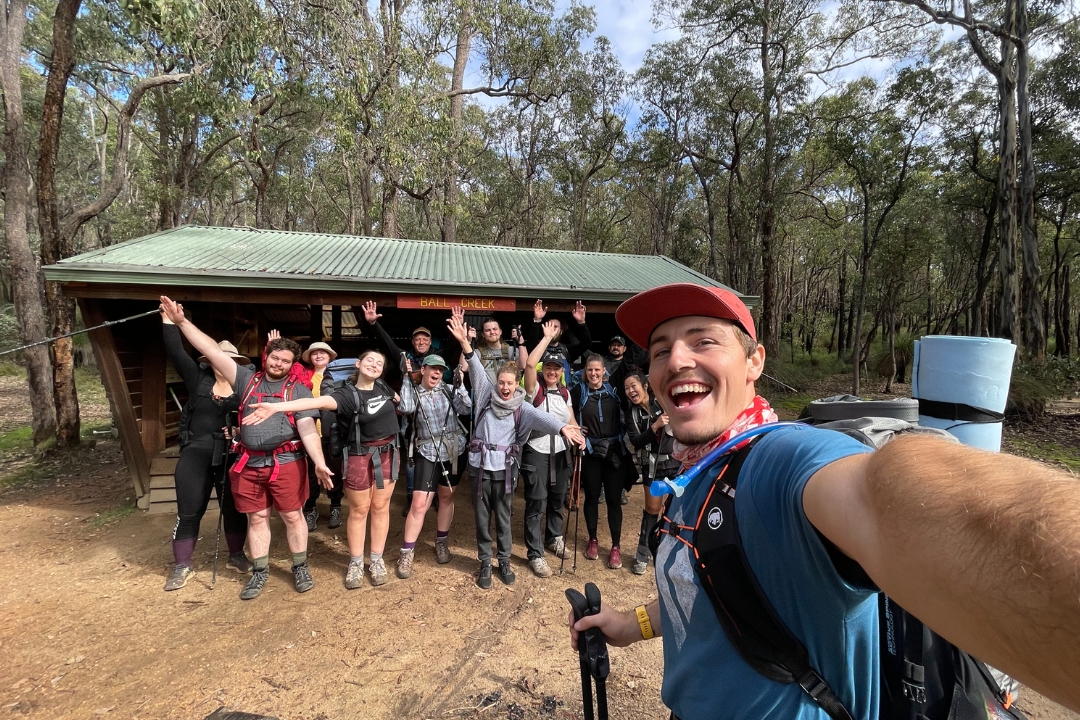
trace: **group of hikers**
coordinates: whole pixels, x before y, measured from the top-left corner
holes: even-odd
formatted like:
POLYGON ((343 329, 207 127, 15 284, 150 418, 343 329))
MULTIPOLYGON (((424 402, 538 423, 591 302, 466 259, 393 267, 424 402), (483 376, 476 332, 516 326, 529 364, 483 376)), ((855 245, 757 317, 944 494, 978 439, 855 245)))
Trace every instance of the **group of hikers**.
MULTIPOLYGON (((325 342, 315 341, 305 348, 271 330, 259 371, 227 341, 215 342, 186 318, 182 305, 162 296, 161 306, 167 355, 187 386, 189 398, 181 416, 179 460, 175 474, 178 512, 173 538, 175 564, 164 589, 182 589, 193 572, 192 557, 201 519, 217 485, 229 555, 227 566, 251 576, 239 595, 245 600, 258 597, 269 578, 270 511, 276 509, 285 525, 297 592, 314 587, 307 561, 307 538, 319 523, 318 495, 325 491, 330 503, 329 528, 345 525, 350 559, 343 583, 349 590, 388 582, 385 554, 395 482, 403 468, 406 482, 405 524, 394 574, 404 580, 413 574, 415 549, 430 507, 436 510, 435 561, 451 562, 449 535, 454 516, 456 488, 466 474, 471 481, 478 561, 477 586, 490 589, 495 567, 503 584, 516 582, 512 564, 511 506, 519 480, 524 493, 524 538, 529 569, 540 578, 553 574, 545 553, 565 559, 564 507, 583 510, 588 536, 584 557, 599 560, 599 504, 604 501, 610 538, 605 565, 620 569, 623 507, 633 483, 677 474, 666 417, 649 390, 644 353, 620 336, 611 337, 606 357, 591 353, 585 306, 576 302, 569 331, 538 299, 528 330, 513 329, 508 343, 494 317, 470 328, 460 307, 447 318, 447 333, 461 348, 452 367, 436 350, 430 329, 417 326, 406 349, 400 348, 381 323, 377 305, 368 301, 361 309, 375 347, 359 353, 348 377, 335 379, 337 352, 325 342), (399 392, 386 379, 395 366, 402 376, 399 392), (200 355, 196 361, 184 350, 182 335, 200 355), (570 488, 576 459, 580 487, 570 488)), ((659 500, 647 496, 631 571, 644 575, 650 558, 646 540, 659 518, 659 500)))
POLYGON ((1010 699, 980 671, 964 673, 959 650, 938 667, 922 651, 932 632, 1074 710, 1080 703, 1080 486, 1074 477, 1035 462, 910 432, 873 449, 846 434, 782 422, 755 389, 766 359, 750 313, 739 297, 721 288, 676 283, 642 292, 621 305, 615 317, 626 337, 612 338, 607 357, 584 354, 591 341, 580 302, 570 332, 537 301, 531 326, 504 344, 496 321, 484 321, 476 338, 457 308, 446 323, 465 360, 454 369, 432 350, 432 332, 417 327, 408 350, 393 345, 372 303, 362 309, 382 348, 361 353, 349 382, 326 378, 333 349, 315 342, 304 353, 291 339, 270 339, 259 373, 227 343, 218 344, 194 327, 174 301, 161 297, 169 356, 189 387, 177 474, 176 567, 165 588, 183 587, 212 478, 221 474, 230 411, 240 411, 237 453, 222 506, 231 567, 253 574, 240 596, 253 599, 267 582, 270 508, 276 507, 285 522, 298 591, 313 586, 306 563, 308 476, 331 495, 331 524, 341 523, 340 494, 349 499, 349 587, 362 582, 365 529, 371 523, 370 581, 386 582, 384 554, 390 500, 401 454, 415 458, 398 576, 408 577, 425 513, 438 496, 436 560, 446 562, 456 486, 465 467, 473 485, 480 587, 492 582, 490 523, 494 514, 499 576, 511 584, 509 506, 520 470, 525 496, 525 543, 532 572, 548 576, 545 549, 558 557, 567 549, 561 514, 572 464, 566 448, 579 447, 589 558, 598 558, 598 505, 603 496, 611 539, 607 565, 620 567, 621 495, 633 473, 674 493, 664 501, 647 493, 634 573, 653 559, 659 597, 625 612, 600 601, 598 589, 586 587, 589 611, 568 616, 572 647, 581 652, 583 691, 601 643, 623 646, 660 636, 663 644, 662 699, 677 720, 766 717, 812 719, 1019 717, 1010 699), (400 363, 406 377, 397 394, 381 378, 390 363, 400 363), (901 608, 912 623, 902 640, 884 631, 901 608), (202 356, 198 364, 184 354, 180 332, 202 356), (571 376, 576 356, 583 355, 580 383, 571 376), (888 671, 890 653, 903 659, 902 668, 888 671))

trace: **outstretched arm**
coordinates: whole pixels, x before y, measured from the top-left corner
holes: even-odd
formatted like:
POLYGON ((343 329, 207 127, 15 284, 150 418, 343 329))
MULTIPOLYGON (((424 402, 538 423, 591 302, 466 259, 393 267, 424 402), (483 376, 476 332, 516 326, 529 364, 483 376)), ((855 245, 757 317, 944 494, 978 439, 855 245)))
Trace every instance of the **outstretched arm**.
POLYGON ((375 333, 387 352, 389 357, 396 358, 400 356, 403 352, 397 345, 377 320, 383 316, 377 312, 377 307, 375 302, 369 301, 362 306, 364 317, 368 324, 371 325, 375 333))
POLYGON ((248 411, 243 415, 242 425, 253 425, 260 424, 276 412, 297 412, 309 410, 326 410, 333 411, 337 409, 338 405, 333 395, 322 395, 317 398, 305 398, 275 403, 253 403, 248 405, 248 411))
POLYGON ((543 336, 529 354, 524 367, 524 377, 526 393, 531 397, 538 382, 536 367, 550 343, 558 331, 556 323, 551 320, 543 325, 543 336))
POLYGON ((812 524, 847 555, 857 561, 884 592, 935 631, 968 652, 1070 708, 1080 710, 1080 580, 1080 485, 1076 478, 1026 459, 972 449, 935 438, 899 437, 873 453, 848 457, 824 467, 809 480, 803 494, 804 511, 812 524))
POLYGON ((569 354, 567 360, 571 361, 583 355, 591 349, 592 341, 591 334, 585 322, 586 312, 586 308, 579 300, 571 314, 576 322, 572 330, 576 343, 567 349, 569 354))
POLYGON ((185 317, 182 305, 165 296, 161 296, 160 300, 162 312, 166 318, 177 326, 196 350, 207 359, 214 368, 235 388, 236 372, 236 364, 234 360, 222 352, 215 341, 196 327, 193 323, 185 317))

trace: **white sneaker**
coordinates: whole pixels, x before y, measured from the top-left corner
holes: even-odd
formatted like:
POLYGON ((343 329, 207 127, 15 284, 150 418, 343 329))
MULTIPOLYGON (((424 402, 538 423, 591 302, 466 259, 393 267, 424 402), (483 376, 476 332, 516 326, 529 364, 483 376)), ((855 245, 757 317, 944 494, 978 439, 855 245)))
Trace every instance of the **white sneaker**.
POLYGON ((544 578, 550 577, 552 575, 552 571, 546 562, 545 558, 541 556, 541 557, 531 559, 528 563, 530 568, 537 577, 544 578))

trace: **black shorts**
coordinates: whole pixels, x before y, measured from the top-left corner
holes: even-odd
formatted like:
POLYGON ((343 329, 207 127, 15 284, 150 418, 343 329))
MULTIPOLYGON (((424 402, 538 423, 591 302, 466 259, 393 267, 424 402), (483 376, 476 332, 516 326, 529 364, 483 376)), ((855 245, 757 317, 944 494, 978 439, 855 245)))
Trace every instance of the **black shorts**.
POLYGON ((414 475, 413 488, 414 492, 435 492, 437 485, 456 487, 460 481, 460 474, 467 466, 468 460, 467 453, 463 453, 458 462, 458 473, 454 474, 451 461, 435 462, 430 460, 418 453, 414 459, 414 475), (446 476, 442 475, 445 469, 446 476))

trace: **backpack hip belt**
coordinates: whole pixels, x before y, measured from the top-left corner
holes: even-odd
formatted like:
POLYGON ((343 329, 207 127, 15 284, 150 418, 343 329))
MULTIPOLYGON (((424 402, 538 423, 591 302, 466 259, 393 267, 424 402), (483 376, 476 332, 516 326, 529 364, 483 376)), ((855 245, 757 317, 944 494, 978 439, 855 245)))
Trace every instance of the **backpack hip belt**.
POLYGON ((277 479, 280 469, 278 455, 285 453, 303 453, 303 446, 300 440, 290 440, 269 451, 262 451, 249 449, 237 440, 236 444, 240 455, 232 470, 239 473, 244 470, 250 457, 254 456, 259 457, 271 456, 273 461, 271 475, 268 482, 273 482, 277 479))
POLYGON ((451 464, 451 471, 455 476, 458 471, 459 442, 460 436, 456 433, 450 433, 453 441, 448 441, 445 434, 434 437, 423 438, 417 443, 417 447, 423 447, 429 445, 433 446, 436 454, 436 458, 435 462, 439 462, 438 455, 440 448, 447 450, 450 456, 448 460, 451 464))
MULTIPOLYGON (((513 491, 513 482, 516 476, 516 470, 519 464, 521 450, 521 446, 515 443, 509 446, 485 443, 482 439, 472 439, 469 445, 469 451, 481 454, 480 471, 483 472, 488 452, 495 451, 504 453, 505 463, 504 481, 506 494, 510 495, 513 491)), ((476 483, 478 496, 482 493, 482 483, 476 483)))
MULTIPOLYGON (((396 480, 399 468, 398 438, 396 434, 390 441, 380 445, 369 445, 359 444, 357 457, 371 457, 372 469, 377 490, 383 490, 385 486, 385 477, 382 466, 382 452, 389 451, 391 459, 391 482, 396 480)), ((349 453, 349 448, 345 447, 343 454, 342 471, 343 477, 347 472, 349 453)))

